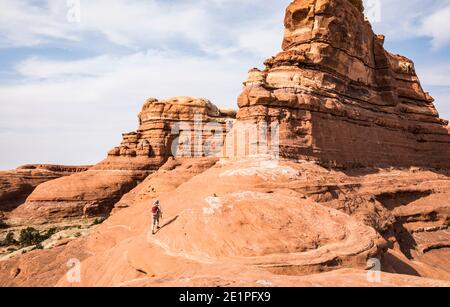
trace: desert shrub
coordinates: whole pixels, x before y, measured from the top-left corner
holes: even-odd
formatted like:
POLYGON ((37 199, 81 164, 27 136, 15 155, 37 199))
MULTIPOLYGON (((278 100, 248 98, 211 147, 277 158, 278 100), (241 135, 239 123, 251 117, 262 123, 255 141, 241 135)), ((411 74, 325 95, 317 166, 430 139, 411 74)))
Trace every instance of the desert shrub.
POLYGON ((9 232, 5 238, 4 240, 0 241, 0 246, 8 246, 16 244, 17 242, 14 237, 14 234, 11 232, 9 232))
POLYGON ((44 249, 43 245, 40 243, 39 243, 32 249, 35 250, 40 250, 44 249))
POLYGON ((21 230, 20 236, 19 239, 19 243, 23 246, 29 246, 37 244, 41 242, 41 237, 40 233, 36 229, 29 227, 28 228, 21 230))
POLYGON ((57 228, 50 228, 45 235, 47 238, 47 239, 49 238, 58 232, 57 228))
POLYGON ((4 229, 9 227, 8 226, 4 220, 0 217, 0 229, 4 229))
POLYGON ((21 230, 19 241, 20 245, 24 247, 29 246, 36 245, 40 245, 40 243, 46 240, 56 233, 57 229, 56 228, 52 228, 47 231, 43 234, 42 234, 37 230, 31 227, 28 227, 28 228, 21 230))
POLYGON ((6 237, 4 241, 9 245, 13 245, 13 244, 17 243, 17 242, 14 237, 14 233, 13 232, 9 232, 6 237))
POLYGON ((106 219, 107 218, 104 217, 100 218, 96 218, 93 223, 92 225, 95 226, 93 225, 98 225, 103 223, 106 219))

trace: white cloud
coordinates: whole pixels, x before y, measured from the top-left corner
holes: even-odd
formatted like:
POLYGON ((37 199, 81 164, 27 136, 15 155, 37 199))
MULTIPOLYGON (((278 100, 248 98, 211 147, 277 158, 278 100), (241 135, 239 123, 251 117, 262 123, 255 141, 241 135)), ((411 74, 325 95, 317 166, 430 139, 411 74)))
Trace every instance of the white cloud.
POLYGON ((130 47, 140 47, 154 43, 166 42, 174 39, 181 38, 200 43, 208 39, 212 26, 207 13, 202 7, 185 5, 183 2, 174 5, 169 2, 147 1, 133 0, 129 1, 119 0, 98 0, 82 2, 82 17, 81 30, 99 32, 103 34, 113 43, 130 47))
POLYGON ((433 44, 434 48, 440 48, 444 46, 450 42, 450 5, 441 9, 428 16, 423 20, 422 25, 420 31, 423 35, 429 36, 433 38, 433 44))
POLYGON ((437 47, 443 47, 446 43, 450 42, 448 31, 445 30, 449 28, 449 14, 450 0, 394 0, 365 0, 366 4, 368 2, 379 1, 380 7, 380 15, 379 21, 372 21, 375 32, 384 34, 390 41, 402 40, 425 36, 431 38, 437 47))
MULTIPOLYGON (((0 0, 0 46, 29 46, 48 43, 54 39, 89 42, 93 35, 102 35, 105 40, 115 44, 131 48, 146 49, 154 47, 163 48, 181 41, 185 41, 196 45, 206 52, 224 49, 231 51, 243 49, 261 54, 261 48, 267 44, 273 44, 264 33, 273 34, 273 24, 281 25, 284 8, 291 0, 266 0, 262 3, 255 0, 195 0, 173 1, 150 0, 146 1, 136 0, 81 0, 81 24, 74 24, 67 21, 68 8, 65 1, 57 0, 42 1, 40 6, 31 0, 0 0), (233 19, 233 14, 240 17, 233 19), (240 31, 241 35, 234 35, 240 31)), ((379 33, 386 34, 390 40, 400 40, 420 36, 432 37, 435 47, 441 47, 450 42, 448 31, 450 8, 450 0, 374 0, 380 3, 380 22, 373 22, 374 29, 379 33)))
POLYGON ((434 103, 437 108, 439 112, 440 117, 447 120, 450 120, 450 87, 449 87, 438 90, 437 90, 432 93, 432 95, 435 99, 435 103, 434 103))
POLYGON ((450 64, 442 64, 438 65, 433 65, 422 68, 420 72, 419 76, 422 82, 428 86, 443 86, 450 87, 450 64))
POLYGON ((70 25, 64 21, 64 15, 60 16, 54 15, 48 7, 41 7, 34 4, 30 1, 20 0, 0 0, 0 47, 32 46, 42 44, 54 39, 61 39, 75 41, 79 39, 78 36, 71 32, 70 25))
MULTIPOLYGON (((123 98, 138 98, 140 104, 149 94, 160 97, 192 94, 208 96, 222 104, 232 105, 234 102, 230 100, 231 95, 237 95, 238 91, 228 92, 231 79, 237 80, 232 88, 240 87, 240 80, 244 80, 249 62, 240 62, 233 58, 210 58, 190 56, 168 52, 147 51, 122 56, 112 55, 104 55, 83 60, 69 61, 59 61, 36 58, 28 59, 17 66, 18 71, 27 80, 26 84, 4 87, 0 87, 0 96, 6 100, 13 100, 17 103, 28 103, 34 92, 40 94, 32 100, 36 102, 59 103, 62 97, 75 103, 94 103, 96 98, 98 105, 111 104, 104 99, 106 95, 123 98), (42 94, 42 90, 49 91, 42 94), (71 93, 76 95, 66 95, 71 93), (114 90, 113 94, 109 93, 114 90)), ((120 101, 125 105, 130 101, 120 101)), ((5 104, 1 104, 0 108, 5 108, 5 104)))
POLYGON ((279 20, 275 18, 272 22, 268 22, 265 24, 259 24, 251 26, 247 28, 239 33, 236 33, 236 35, 239 39, 239 46, 244 50, 250 50, 254 53, 263 57, 267 58, 275 54, 276 52, 281 51, 281 46, 283 34, 283 27, 279 25, 279 20))
POLYGON ((146 97, 164 98, 185 95, 207 98, 219 105, 229 107, 236 107, 236 99, 250 63, 229 58, 215 59, 152 51, 153 52, 140 52, 123 56, 105 55, 81 61, 56 61, 36 58, 30 59, 18 65, 18 70, 27 81, 16 85, 0 86, 0 147, 5 149, 0 152, 1 168, 10 168, 16 165, 31 162, 73 163, 94 163, 102 159, 108 150, 119 143, 121 133, 134 130, 137 126, 137 115, 146 97), (73 148, 79 148, 83 153, 76 152, 73 148), (39 143, 40 138, 46 142, 39 143))
MULTIPOLYGON (((184 43, 186 49, 195 48, 207 53, 236 52, 243 51, 267 54, 267 45, 273 46, 272 39, 266 34, 273 34, 274 23, 279 30, 282 24, 283 10, 278 8, 288 4, 290 0, 268 0, 261 4, 254 0, 241 1, 233 0, 199 0, 173 1, 109 0, 81 1, 81 23, 69 23, 67 19, 69 8, 63 0, 47 0, 46 5, 39 6, 31 0, 0 0, 0 46, 6 47, 17 46, 31 46, 49 43, 53 40, 76 41, 85 44, 99 44, 103 41, 136 50, 177 48, 184 43), (256 10, 250 14, 249 10, 256 10)), ((275 38, 281 42, 281 37, 275 38)))

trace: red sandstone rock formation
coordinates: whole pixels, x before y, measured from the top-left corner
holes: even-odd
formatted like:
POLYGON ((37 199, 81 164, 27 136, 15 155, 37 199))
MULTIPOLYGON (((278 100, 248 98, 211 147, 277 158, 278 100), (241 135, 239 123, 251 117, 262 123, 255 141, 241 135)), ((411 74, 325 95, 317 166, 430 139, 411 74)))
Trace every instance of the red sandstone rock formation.
POLYGON ((213 144, 207 142, 213 140, 219 144, 223 143, 226 122, 235 115, 229 111, 221 111, 208 100, 185 97, 179 97, 161 101, 154 99, 147 99, 139 116, 139 129, 135 132, 124 134, 122 144, 109 152, 107 158, 87 171, 68 177, 50 181, 40 185, 28 198, 26 202, 14 211, 9 222, 14 225, 40 224, 71 219, 76 219, 88 217, 107 216, 115 204, 120 200, 123 195, 131 190, 140 182, 166 162, 169 157, 174 156, 202 157, 205 152, 215 152, 210 148, 213 144), (194 131, 202 131, 199 141, 194 135, 194 131))
POLYGON ((237 285, 258 286, 263 280, 267 286, 296 285, 356 285, 369 286, 392 285, 448 285, 450 274, 443 249, 422 250, 409 246, 398 230, 409 226, 413 219, 397 218, 396 210, 406 210, 424 225, 439 227, 441 233, 432 231, 416 233, 434 235, 434 242, 440 239, 440 245, 449 241, 443 235, 448 226, 448 214, 441 207, 449 208, 449 175, 417 170, 382 170, 378 171, 356 170, 352 173, 326 169, 312 163, 280 162, 251 160, 225 161, 218 163, 213 158, 173 160, 145 180, 126 199, 127 206, 118 211, 86 237, 66 243, 67 245, 42 251, 33 251, 6 261, 0 261, 0 285, 50 285, 95 286, 139 285, 156 286, 184 285, 211 286, 237 285), (163 205, 166 224, 156 236, 151 235, 149 216, 150 205, 155 198, 159 198, 163 205), (367 257, 381 257, 384 272, 380 284, 367 281, 367 257), (429 187, 436 187, 433 198, 440 199, 440 207, 432 205, 425 211, 441 213, 418 216, 414 211, 421 205, 414 205, 415 201, 427 201, 429 187), (68 283, 66 262, 74 257, 82 262, 81 282, 68 283), (413 256, 409 259, 403 252, 408 249, 413 256), (392 202, 399 206, 393 211, 392 202))
POLYGON ((283 51, 265 62, 266 70, 251 69, 245 87, 238 101, 239 105, 238 120, 251 122, 266 121, 280 121, 280 131, 281 155, 288 158, 301 159, 313 159, 327 164, 349 166, 405 166, 450 167, 450 138, 448 121, 440 119, 429 94, 423 91, 414 69, 414 63, 405 57, 387 52, 383 47, 384 37, 373 33, 370 23, 364 18, 359 1, 337 0, 304 0, 292 2, 286 11, 283 51))
POLYGON ((86 171, 91 166, 71 166, 49 165, 25 165, 17 168, 16 170, 0 172, 0 213, 3 217, 3 224, 7 224, 7 220, 11 212, 18 206, 22 204, 25 200, 34 190, 37 186, 45 182, 53 180, 62 177, 71 175, 78 172, 86 171))
POLYGON ((139 116, 139 131, 124 134, 122 144, 109 152, 106 160, 93 168, 97 169, 121 168, 123 164, 127 168, 136 168, 148 170, 156 170, 170 157, 176 156, 203 157, 208 151, 206 141, 216 137, 219 144, 224 143, 225 124, 235 117, 235 112, 222 110, 206 99, 197 99, 189 97, 178 97, 160 101, 151 98, 146 101, 139 116), (201 143, 196 144, 195 130, 200 131, 201 143))
POLYGON ((337 286, 449 286, 450 274, 448 229, 450 212, 449 136, 447 122, 439 118, 431 97, 422 91, 411 60, 386 52, 382 45, 383 38, 373 34, 369 23, 364 20, 361 0, 305 0, 293 2, 287 9, 283 52, 268 60, 264 71, 251 70, 240 98, 236 124, 281 122, 281 156, 289 159, 278 161, 264 155, 233 159, 219 159, 208 154, 215 149, 212 143, 230 145, 224 134, 233 112, 220 110, 207 100, 182 97, 162 101, 148 100, 139 116, 139 130, 124 135, 122 144, 110 151, 106 159, 87 171, 40 185, 18 211, 32 222, 109 213, 114 204, 113 214, 86 237, 58 242, 56 247, 33 251, 0 262, 0 285, 127 286, 337 286), (150 206, 156 198, 161 200, 165 217, 163 228, 155 235, 151 235, 150 206), (383 273, 379 282, 367 280, 368 259, 374 257, 381 261, 383 273), (74 258, 81 261, 81 281, 67 280, 67 261, 74 258), (321 164, 341 165, 347 168, 326 168, 321 164), (410 167, 422 164, 430 168, 410 167))

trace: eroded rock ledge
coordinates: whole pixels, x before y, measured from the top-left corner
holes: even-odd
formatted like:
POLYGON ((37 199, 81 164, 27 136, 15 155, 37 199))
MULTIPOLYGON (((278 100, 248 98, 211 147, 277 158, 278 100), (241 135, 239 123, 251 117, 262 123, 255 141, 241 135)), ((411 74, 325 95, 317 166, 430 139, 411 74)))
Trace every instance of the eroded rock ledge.
MULTIPOLYGON (((188 156, 198 158, 203 156, 207 140, 215 134, 218 143, 223 143, 224 136, 214 131, 214 127, 220 128, 227 124, 227 120, 234 120, 235 114, 232 110, 221 110, 208 100, 188 97, 177 97, 160 101, 153 98, 146 100, 139 115, 139 126, 138 131, 124 134, 122 144, 110 151, 106 159, 84 171, 71 176, 50 181, 40 184, 29 196, 25 202, 12 212, 8 222, 9 226, 14 226, 53 223, 73 219, 78 219, 108 216, 113 207, 122 197, 150 174, 157 170, 171 157, 177 154, 177 150, 183 149, 188 156), (203 142, 198 147, 187 143, 189 150, 185 149, 184 140, 194 140, 194 131, 201 131, 203 142), (205 128, 212 123, 216 124, 209 129, 205 128)), ((60 169, 72 171, 77 169, 60 169)), ((55 165, 54 170, 60 170, 55 165)))
POLYGON ((139 116, 138 131, 124 134, 122 143, 111 150, 105 160, 85 171, 40 184, 25 202, 12 211, 10 221, 17 224, 50 223, 108 215, 107 221, 97 227, 83 230, 83 237, 77 238, 78 230, 68 229, 65 239, 49 238, 42 250, 37 250, 0 262, 0 285, 125 286, 129 285, 160 286, 180 285, 227 286, 374 285, 367 280, 368 259, 376 256, 382 263, 382 280, 378 285, 447 285, 450 279, 449 262, 450 145, 448 122, 440 118, 430 95, 422 90, 412 60, 384 51, 384 37, 374 34, 369 23, 364 19, 362 0, 295 0, 286 11, 283 51, 265 62, 265 70, 251 69, 239 99, 239 111, 221 110, 205 99, 178 97, 165 100, 147 99, 139 116), (203 156, 215 146, 209 142, 214 134, 218 145, 229 145, 223 133, 230 123, 280 123, 281 160, 272 160, 265 155, 226 159, 203 156), (164 226, 155 236, 150 233, 150 206, 156 197, 164 206, 164 226), (68 259, 82 260, 81 282, 75 284, 66 278, 68 259), (196 143, 194 133, 202 137, 196 143))
POLYGON ((370 23, 365 19, 358 1, 338 0, 303 0, 292 2, 286 10, 283 51, 265 62, 266 70, 251 69, 244 85, 244 89, 238 100, 239 107, 238 120, 252 122, 269 121, 280 121, 280 131, 281 155, 288 158, 315 160, 325 164, 341 166, 409 166, 450 167, 450 138, 448 121, 440 119, 431 96, 422 89, 412 61, 402 56, 389 53, 383 47, 384 37, 373 33, 370 23))

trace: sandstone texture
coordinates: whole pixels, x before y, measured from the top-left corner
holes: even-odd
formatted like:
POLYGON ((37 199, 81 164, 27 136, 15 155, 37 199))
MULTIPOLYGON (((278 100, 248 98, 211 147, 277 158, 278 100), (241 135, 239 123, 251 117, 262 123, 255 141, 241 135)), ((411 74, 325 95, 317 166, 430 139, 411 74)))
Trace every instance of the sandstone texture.
POLYGON ((41 180, 35 173, 32 189, 21 191, 21 180, 3 182, 3 199, 16 195, 27 198, 10 210, 6 227, 21 229, 27 225, 36 225, 43 230, 57 225, 59 229, 40 244, 0 253, 0 286, 381 286, 450 286, 450 138, 448 122, 440 118, 430 95, 423 91, 411 60, 388 52, 383 47, 384 37, 374 34, 368 21, 364 18, 362 0, 295 0, 286 9, 283 51, 265 62, 265 70, 251 69, 238 100, 239 111, 220 109, 206 99, 179 97, 163 100, 147 99, 140 113, 138 131, 124 134, 120 145, 110 150, 106 159, 88 169, 77 168, 73 175, 62 177, 67 169, 51 168, 52 180, 41 180), (162 227, 155 235, 151 231, 151 206, 156 199, 161 201, 163 214, 162 227), (381 271, 376 281, 372 278, 378 264, 381 271), (252 130, 263 127, 253 136, 252 130))
POLYGON ((224 136, 222 132, 228 120, 233 120, 235 113, 226 110, 222 111, 208 100, 185 97, 178 97, 161 101, 151 98, 146 101, 139 116, 139 129, 135 132, 123 134, 123 140, 119 147, 112 149, 105 160, 91 167, 88 171, 82 172, 66 178, 61 178, 47 182, 38 186, 22 205, 15 210, 9 222, 12 226, 61 222, 65 220, 108 216, 114 205, 128 192, 149 175, 160 167, 172 156, 202 157, 205 152, 214 153, 214 141, 222 145, 224 136), (194 131, 203 131, 202 140, 198 141, 194 136, 194 131))
POLYGON ((24 202, 29 195, 34 191, 37 186, 45 182, 53 180, 61 177, 73 175, 78 172, 86 171, 91 166, 72 166, 50 165, 45 165, 26 165, 19 167, 15 170, 0 172, 0 220, 2 217, 2 224, 6 224, 6 221, 11 212, 24 202))
POLYGON ((426 233, 442 246, 449 243, 444 235, 448 230, 448 207, 449 182, 448 175, 413 169, 395 170, 360 169, 351 173, 324 168, 314 163, 247 159, 236 161, 203 158, 173 160, 149 177, 125 197, 127 206, 117 211, 88 235, 60 246, 41 251, 32 251, 24 255, 0 262, 0 280, 3 285, 121 286, 331 286, 449 286, 450 279, 447 259, 438 254, 447 250, 436 244, 428 250, 411 244, 405 238, 426 233), (423 230, 409 231, 413 219, 408 221, 396 211, 407 210, 431 196, 446 201, 413 215, 421 220, 423 230), (161 200, 164 214, 163 227, 155 236, 151 234, 150 209, 152 201, 157 198, 161 200), (383 262, 383 271, 380 283, 367 280, 368 259, 376 257, 383 262), (81 282, 71 282, 66 262, 73 258, 81 260, 81 282), (441 187, 431 192, 426 192, 430 186, 441 187), (394 209, 391 205, 392 201, 398 205, 394 209))
POLYGON ((384 37, 373 33, 370 23, 365 19, 358 1, 338 0, 298 0, 291 3, 286 11, 283 51, 265 62, 266 68, 262 71, 255 69, 250 70, 244 89, 238 100, 239 105, 238 120, 256 122, 280 122, 280 135, 281 155, 288 158, 316 160, 326 164, 351 167, 370 166, 409 166, 450 167, 450 138, 448 121, 440 119, 431 96, 422 89, 412 61, 402 56, 389 53, 383 47, 384 37))
POLYGON ((201 157, 214 152, 213 144, 206 143, 207 140, 214 140, 219 144, 223 144, 225 129, 228 122, 234 119, 236 112, 229 110, 221 110, 208 100, 188 97, 177 97, 160 101, 153 98, 147 99, 139 115, 139 129, 135 132, 128 133, 123 135, 123 141, 120 146, 113 149, 108 153, 108 158, 93 169, 128 168, 147 170, 156 170, 171 156, 201 157), (198 143, 199 136, 195 136, 195 131, 201 131, 201 143, 198 143))

